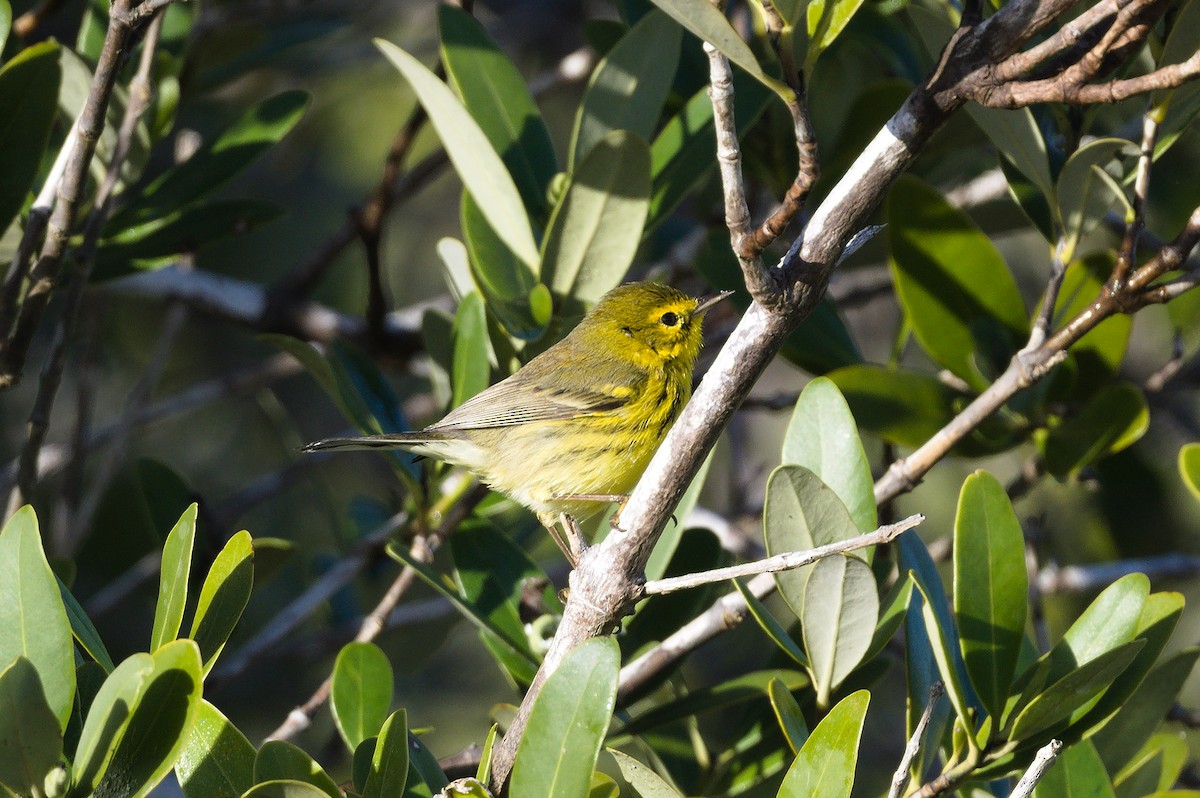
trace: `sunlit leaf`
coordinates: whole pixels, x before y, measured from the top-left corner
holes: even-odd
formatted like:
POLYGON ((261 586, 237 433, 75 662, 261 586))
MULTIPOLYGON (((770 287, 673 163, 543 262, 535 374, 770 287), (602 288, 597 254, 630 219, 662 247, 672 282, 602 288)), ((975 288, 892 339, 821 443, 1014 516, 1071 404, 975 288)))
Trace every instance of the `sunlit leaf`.
POLYGON ((198 506, 192 503, 168 535, 163 547, 159 589, 150 646, 152 652, 166 643, 176 639, 181 625, 188 594, 188 585, 198 506))
POLYGON ((393 676, 390 662, 385 654, 374 643, 357 641, 348 644, 340 651, 334 665, 330 695, 331 710, 338 730, 351 752, 366 738, 378 734, 391 706, 393 691, 393 676))
MULTIPOLYGON (((59 62, 60 47, 55 41, 49 40, 25 48, 0 69, 0 108, 4 108, 4 121, 0 123, 0 206, 0 231, 6 229, 21 209, 38 173, 51 129, 57 113, 61 70, 59 62)), ((0 11, 0 51, 9 26, 5 14, 10 18, 11 13, 6 1, 0 11)))
POLYGON ((253 785, 256 751, 243 734, 215 707, 207 701, 201 699, 195 719, 176 765, 176 772, 180 786, 186 798, 237 798, 253 785))
POLYGON ((778 794, 779 798, 849 798, 853 786, 858 757, 859 742, 870 698, 868 691, 861 690, 846 697, 833 708, 814 729, 785 776, 778 794))

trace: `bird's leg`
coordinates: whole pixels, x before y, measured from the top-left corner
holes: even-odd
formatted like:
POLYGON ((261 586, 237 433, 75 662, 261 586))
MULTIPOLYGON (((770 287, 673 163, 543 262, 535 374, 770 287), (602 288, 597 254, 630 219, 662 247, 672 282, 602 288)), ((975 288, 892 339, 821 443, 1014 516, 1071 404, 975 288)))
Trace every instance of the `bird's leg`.
MULTIPOLYGON (((557 527, 558 519, 554 513, 546 511, 536 513, 539 521, 548 532, 553 540, 560 549, 572 567, 576 567, 578 563, 577 557, 560 533, 557 527)), ((565 519, 570 517, 562 513, 565 519)), ((576 524, 576 535, 578 529, 576 524)))
POLYGON ((574 517, 564 512, 559 515, 560 521, 565 532, 567 540, 574 555, 572 559, 572 565, 577 564, 578 560, 588 548, 588 544, 585 540, 578 522, 574 517))
POLYGON ((611 519, 611 525, 617 529, 621 529, 619 518, 621 512, 629 498, 629 494, 565 494, 551 496, 552 500, 568 502, 574 501, 581 502, 592 502, 616 504, 617 508, 611 519))

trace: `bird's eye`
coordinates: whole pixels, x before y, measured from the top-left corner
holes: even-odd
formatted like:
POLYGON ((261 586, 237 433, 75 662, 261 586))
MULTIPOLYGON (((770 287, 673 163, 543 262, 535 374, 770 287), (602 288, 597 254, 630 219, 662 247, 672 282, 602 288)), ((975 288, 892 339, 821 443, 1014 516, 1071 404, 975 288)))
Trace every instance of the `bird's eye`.
POLYGON ((676 326, 679 321, 679 317, 674 312, 665 312, 660 319, 661 323, 667 326, 672 327, 676 326))

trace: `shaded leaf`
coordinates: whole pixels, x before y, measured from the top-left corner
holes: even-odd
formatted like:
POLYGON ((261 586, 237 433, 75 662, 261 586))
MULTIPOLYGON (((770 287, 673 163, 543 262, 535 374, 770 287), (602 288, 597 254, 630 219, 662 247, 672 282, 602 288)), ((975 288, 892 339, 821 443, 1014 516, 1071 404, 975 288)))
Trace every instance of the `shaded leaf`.
POLYGON ((366 738, 378 734, 391 706, 394 686, 392 668, 387 656, 373 643, 355 641, 343 647, 336 658, 332 675, 330 702, 335 724, 351 752, 366 738))
POLYGON ((769 683, 768 690, 770 701, 781 730, 793 755, 797 754, 809 737, 809 732, 805 719, 795 698, 779 679, 774 679, 769 683))
POLYGON ((1200 501, 1200 443, 1188 443, 1181 447, 1178 457, 1178 466, 1182 480, 1192 494, 1200 501))
POLYGON ((531 215, 540 218, 547 212, 546 189, 557 168, 553 146, 544 122, 522 77, 476 19, 458 7, 442 3, 438 8, 438 15, 442 62, 445 66, 448 79, 468 110, 503 161, 531 215))
POLYGON ((289 779, 277 779, 259 783, 245 793, 243 798, 325 798, 328 793, 310 783, 289 779))
POLYGON ((75 667, 70 625, 60 594, 57 580, 49 566, 43 549, 37 518, 32 507, 27 504, 11 516, 0 533, 0 667, 6 667, 19 656, 25 657, 37 672, 47 704, 58 720, 60 731, 65 728, 71 712, 75 687, 75 667))
POLYGON ((641 798, 682 798, 678 792, 649 767, 630 756, 610 747, 607 751, 616 762, 622 776, 641 798))
POLYGON ((1062 478, 1107 456, 1122 450, 1140 439, 1149 425, 1149 409, 1142 391, 1131 383, 1118 382, 1102 389, 1077 413, 1066 418, 1046 435, 1043 446, 1047 469, 1054 476, 1062 478))
POLYGON ((545 286, 541 286, 527 264, 521 262, 491 228, 478 205, 468 192, 463 192, 461 214, 463 234, 470 254, 469 262, 471 277, 486 298, 488 305, 509 335, 524 340, 535 340, 543 334, 550 319, 550 313, 539 314, 540 308, 536 302, 531 301, 533 292, 538 289, 545 293, 545 286))
POLYGON ((1062 251, 1065 260, 1072 260, 1078 241, 1097 224, 1115 200, 1110 184, 1094 175, 1093 167, 1107 167, 1117 156, 1137 156, 1138 148, 1129 140, 1114 138, 1101 138, 1089 142, 1075 151, 1063 166, 1057 180, 1057 205, 1064 236, 1062 251))
POLYGON ((303 750, 285 740, 267 740, 259 750, 254 765, 254 782, 290 780, 306 783, 330 798, 341 798, 341 793, 336 784, 320 766, 303 750))
POLYGON ((706 712, 738 705, 752 700, 765 698, 771 681, 778 678, 789 691, 796 691, 808 686, 810 682, 806 674, 793 670, 766 670, 752 672, 711 686, 693 690, 686 695, 655 707, 631 719, 621 730, 622 734, 635 735, 677 720, 706 712))
POLYGON ((453 392, 452 405, 456 407, 488 387, 490 380, 490 349, 484 303, 478 291, 462 297, 455 319, 453 330, 454 353, 453 360, 452 387, 453 392))
POLYGON ((186 798, 237 798, 254 784, 254 766, 256 751, 243 734, 214 706, 205 700, 201 700, 197 709, 196 717, 175 767, 179 784, 186 798))
MULTIPOLYGON (((1009 160, 1032 184, 1044 198, 1054 197, 1054 185, 1051 177, 1046 145, 1033 114, 1029 108, 1006 109, 992 108, 974 103, 970 103, 964 108, 980 130, 994 144, 1001 155, 1009 160)), ((951 34, 954 29, 947 24, 948 29, 951 34)))
POLYGON ((625 130, 646 142, 651 139, 673 80, 678 61, 682 30, 665 14, 652 11, 631 28, 600 61, 593 71, 578 110, 569 159, 569 168, 574 173, 596 144, 612 131, 625 130))
MULTIPOLYGON (((52 40, 26 47, 0 69, 0 108, 5 108, 4 117, 0 124, 0 207, 0 231, 5 230, 21 210, 37 176, 57 112, 61 70, 59 60, 60 46, 52 40)), ((0 10, 0 51, 8 31, 11 11, 5 1, 0 10)))
POLYGON ((202 587, 189 635, 198 645, 203 656, 205 675, 211 669, 237 623, 249 599, 254 580, 253 547, 250 534, 244 530, 230 538, 214 560, 202 587))
MULTIPOLYGON (((95 789, 95 798, 116 798, 123 796, 145 794, 170 772, 185 745, 201 699, 201 664, 199 648, 191 639, 171 641, 152 653, 152 667, 145 672, 115 750, 95 789)), ((99 693, 94 708, 99 701, 99 693)))
POLYGON ((951 206, 939 192, 914 178, 904 177, 890 190, 888 201, 889 262, 900 302, 919 342, 932 359, 979 391, 986 388, 1028 336, 1028 321, 1024 304, 1009 268, 988 238, 965 213, 951 206))
POLYGON ((808 43, 804 69, 806 73, 811 73, 817 59, 833 42, 846 26, 862 4, 862 0, 812 0, 807 5, 806 16, 808 43))
POLYGON ((154 667, 154 659, 149 653, 137 653, 121 662, 105 680, 93 699, 85 720, 73 762, 73 789, 84 795, 90 795, 105 773, 128 725, 132 713, 154 667))
POLYGON ((788 632, 770 612, 766 607, 748 588, 740 579, 732 580, 746 603, 751 615, 771 640, 794 661, 806 669, 809 669, 808 657, 792 638, 788 632))
POLYGON ((72 634, 81 647, 107 672, 111 672, 115 666, 95 627, 79 603, 69 591, 65 584, 56 575, 60 596, 63 602, 70 623, 72 634))
POLYGON ((0 672, 0 772, 0 784, 20 795, 41 795, 45 778, 58 763, 63 747, 63 733, 58 720, 48 704, 38 673, 29 659, 19 656, 0 672))
POLYGON ((1062 798, 1066 796, 1089 796, 1095 798, 1113 798, 1114 794, 1109 777, 1093 746, 1086 741, 1063 750, 1053 765, 1043 775, 1033 793, 1036 798, 1062 798))
POLYGON ((608 133, 596 143, 575 170, 572 178, 554 211, 543 243, 541 277, 557 300, 572 299, 565 312, 570 316, 582 316, 583 311, 619 282, 628 270, 640 242, 648 208, 650 155, 644 139, 620 130, 608 133))

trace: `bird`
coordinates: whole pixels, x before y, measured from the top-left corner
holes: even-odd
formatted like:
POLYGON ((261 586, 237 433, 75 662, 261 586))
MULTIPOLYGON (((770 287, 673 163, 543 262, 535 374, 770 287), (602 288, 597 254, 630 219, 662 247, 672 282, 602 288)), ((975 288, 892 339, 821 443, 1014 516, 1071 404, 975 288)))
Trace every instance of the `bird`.
POLYGON ((702 321, 706 311, 733 292, 695 298, 665 284, 633 281, 606 292, 570 333, 502 380, 464 402, 440 420, 418 431, 320 440, 304 445, 303 451, 400 449, 464 468, 489 487, 531 510, 574 566, 587 547, 578 524, 601 511, 607 503, 622 505, 690 397, 693 371, 702 345, 702 321), (559 535, 557 523, 569 539, 559 535))

